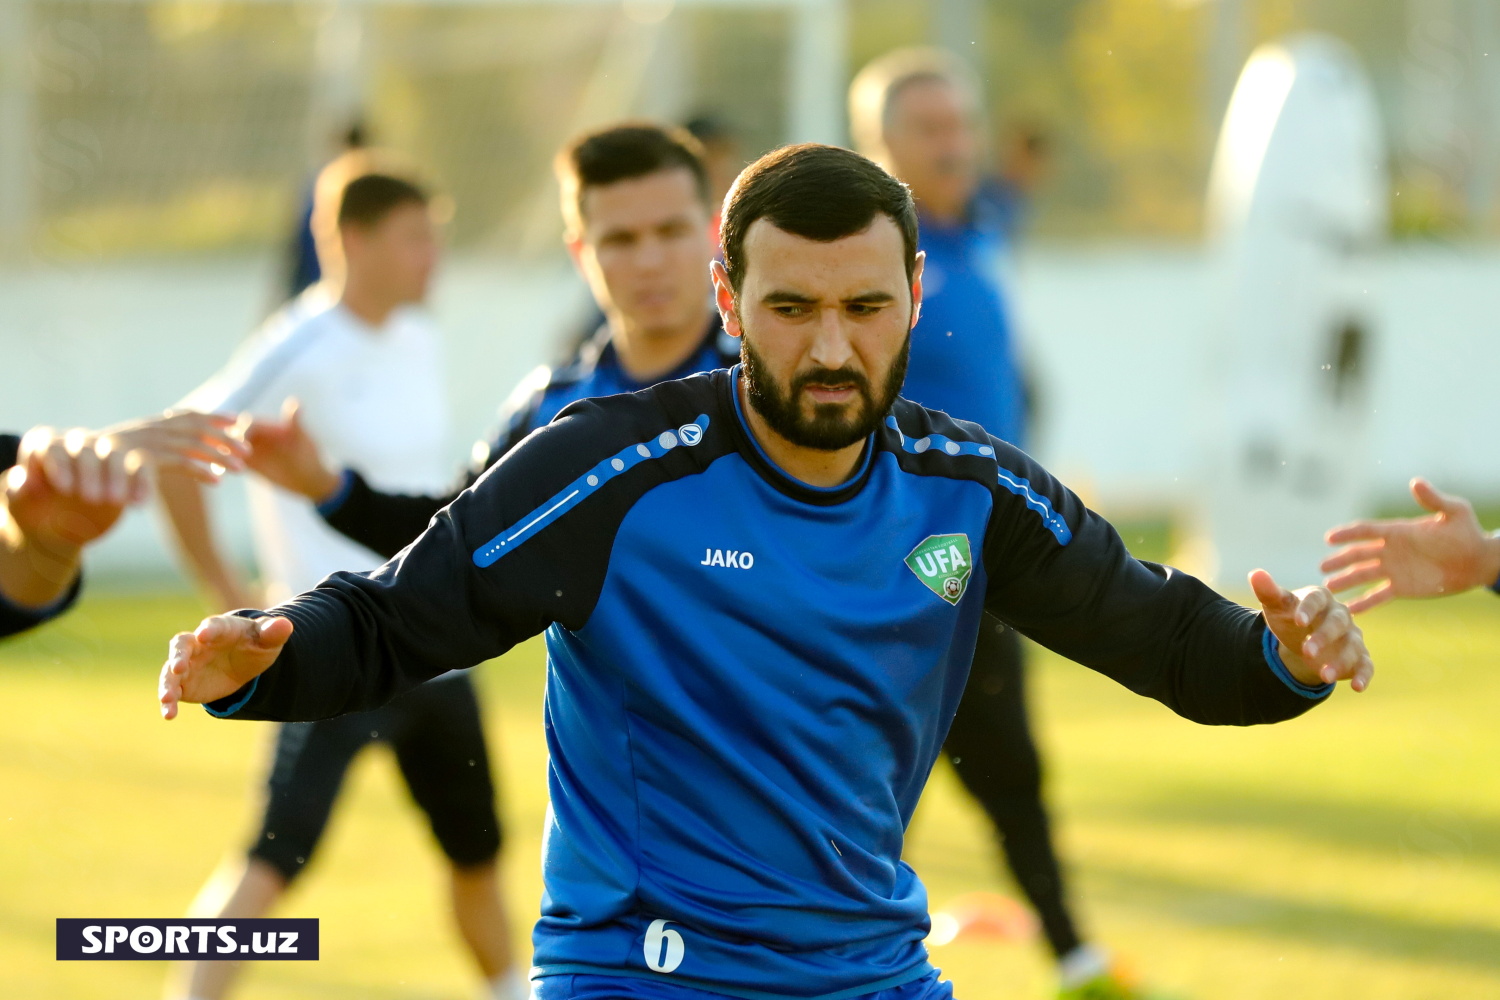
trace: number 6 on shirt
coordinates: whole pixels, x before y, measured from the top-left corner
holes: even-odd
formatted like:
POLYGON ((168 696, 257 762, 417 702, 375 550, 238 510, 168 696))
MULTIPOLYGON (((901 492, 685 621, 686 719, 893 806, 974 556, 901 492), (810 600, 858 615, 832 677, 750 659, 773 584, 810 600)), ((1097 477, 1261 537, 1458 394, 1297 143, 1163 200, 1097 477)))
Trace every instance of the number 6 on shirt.
POLYGON ((675 930, 667 929, 668 919, 655 919, 648 927, 644 941, 644 957, 649 970, 664 973, 671 973, 679 967, 684 957, 685 947, 681 935, 675 930))

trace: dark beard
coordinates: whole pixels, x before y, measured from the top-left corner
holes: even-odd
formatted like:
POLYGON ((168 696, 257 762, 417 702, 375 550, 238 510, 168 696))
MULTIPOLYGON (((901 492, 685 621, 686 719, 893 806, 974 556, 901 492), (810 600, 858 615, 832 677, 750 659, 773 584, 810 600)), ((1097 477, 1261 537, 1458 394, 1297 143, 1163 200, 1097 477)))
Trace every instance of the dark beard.
POLYGON ((910 341, 909 332, 885 379, 879 398, 873 397, 868 379, 863 374, 846 367, 835 370, 820 368, 798 373, 788 389, 777 383, 747 338, 742 338, 741 353, 748 397, 755 410, 778 435, 797 446, 828 451, 840 450, 864 439, 876 430, 899 394, 907 369, 910 341), (811 419, 803 418, 799 402, 802 390, 809 385, 837 385, 849 383, 855 386, 861 401, 859 409, 852 416, 839 404, 816 404, 811 419))

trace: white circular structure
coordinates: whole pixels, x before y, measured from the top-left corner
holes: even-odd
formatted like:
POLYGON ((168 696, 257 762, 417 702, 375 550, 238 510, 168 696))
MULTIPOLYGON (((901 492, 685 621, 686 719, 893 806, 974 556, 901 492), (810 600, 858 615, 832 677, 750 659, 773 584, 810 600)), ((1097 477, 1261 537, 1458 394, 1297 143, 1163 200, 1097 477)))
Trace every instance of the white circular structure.
POLYGON ((1358 513, 1366 479, 1365 437, 1371 405, 1366 389, 1370 344, 1368 283, 1361 280, 1362 262, 1388 229, 1384 139, 1371 88, 1354 54, 1342 41, 1323 35, 1300 35, 1256 50, 1236 85, 1217 148, 1207 203, 1216 294, 1205 410, 1215 418, 1205 422, 1205 504, 1212 551, 1208 573, 1229 586, 1244 586, 1246 572, 1262 566, 1293 588, 1317 581, 1325 529, 1358 513))

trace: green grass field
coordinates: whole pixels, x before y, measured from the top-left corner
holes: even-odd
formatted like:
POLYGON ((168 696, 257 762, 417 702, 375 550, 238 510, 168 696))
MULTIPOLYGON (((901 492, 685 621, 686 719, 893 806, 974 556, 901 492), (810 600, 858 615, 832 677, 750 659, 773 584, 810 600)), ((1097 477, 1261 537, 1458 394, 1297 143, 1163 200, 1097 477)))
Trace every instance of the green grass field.
MULTIPOLYGON (((1381 672, 1366 696, 1341 691, 1329 706, 1287 725, 1251 730, 1199 728, 1075 665, 1036 653, 1031 694, 1049 762, 1051 794, 1081 916, 1099 939, 1129 956, 1151 982, 1194 1000, 1452 1000, 1500 997, 1500 604, 1488 594, 1379 610, 1365 621, 1381 672)), ((60 916, 164 917, 181 914, 216 863, 247 840, 271 733, 266 724, 217 722, 195 708, 170 726, 156 718, 153 683, 170 633, 201 616, 192 600, 179 595, 104 593, 97 587, 74 615, 0 647, 0 881, 0 996, 21 1000, 155 998, 165 973, 162 963, 55 963, 53 920, 60 916)), ((250 972, 239 995, 247 1000, 469 998, 475 986, 441 903, 438 857, 384 750, 361 758, 317 860, 282 915, 321 917, 323 959, 316 963, 268 963, 250 972)), ((539 894, 538 852, 545 793, 541 731, 542 648, 533 642, 478 671, 493 733, 509 839, 507 889, 520 947, 539 894)), ((935 907, 973 889, 1011 893, 982 822, 941 766, 910 834, 909 858, 928 883, 935 907)), ((959 941, 932 952, 966 1000, 1045 997, 1049 974, 1038 945, 959 941)))

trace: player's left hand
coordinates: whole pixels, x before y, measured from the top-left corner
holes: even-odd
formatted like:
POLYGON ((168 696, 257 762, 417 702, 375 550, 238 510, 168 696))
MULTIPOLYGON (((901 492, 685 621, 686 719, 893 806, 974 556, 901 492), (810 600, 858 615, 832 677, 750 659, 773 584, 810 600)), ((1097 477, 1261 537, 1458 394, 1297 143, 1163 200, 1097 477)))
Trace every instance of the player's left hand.
POLYGON ((1315 586, 1289 591, 1277 584, 1264 569, 1251 572, 1249 581, 1262 607, 1268 627, 1279 641, 1282 660, 1293 677, 1306 685, 1316 686, 1348 679, 1356 692, 1365 691, 1373 677, 1374 667, 1360 628, 1355 624, 1348 608, 1337 600, 1326 587, 1315 586))

